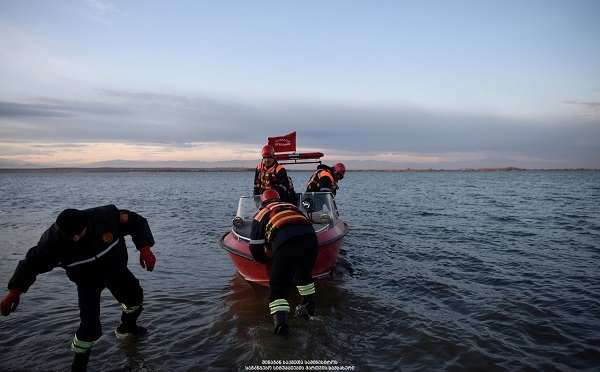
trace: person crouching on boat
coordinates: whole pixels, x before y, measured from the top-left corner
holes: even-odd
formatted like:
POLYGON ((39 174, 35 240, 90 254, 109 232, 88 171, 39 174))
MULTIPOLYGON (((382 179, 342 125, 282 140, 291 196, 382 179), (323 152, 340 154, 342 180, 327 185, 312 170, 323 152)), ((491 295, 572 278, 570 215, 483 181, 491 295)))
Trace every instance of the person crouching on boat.
POLYGON ((287 299, 294 281, 301 297, 301 302, 297 309, 297 314, 306 318, 313 315, 315 310, 315 286, 311 273, 317 257, 318 241, 312 224, 297 207, 292 204, 281 201, 278 193, 274 190, 267 190, 261 195, 262 208, 254 217, 251 229, 250 243, 249 247, 255 261, 262 264, 268 261, 264 248, 272 252, 272 264, 269 280, 270 291, 269 296, 269 309, 275 325, 274 330, 275 334, 285 333, 289 331, 288 318, 290 307, 287 299))
POLYGON ((274 147, 267 145, 262 148, 262 161, 257 166, 255 171, 253 195, 260 195, 265 191, 271 189, 275 189, 282 198, 283 201, 288 201, 287 198, 290 188, 289 180, 286 169, 274 159, 275 153, 274 147))
POLYGON ((59 214, 54 224, 44 232, 36 246, 28 250, 24 259, 19 262, 8 284, 9 293, 0 304, 1 315, 7 316, 16 309, 20 301, 21 293, 26 292, 35 281, 38 275, 52 270, 57 267, 65 269, 68 278, 77 285, 78 301, 81 321, 71 344, 71 350, 75 353, 71 371, 86 371, 92 346, 102 335, 100 319, 100 305, 101 293, 106 287, 121 304, 121 322, 116 331, 120 335, 143 335, 148 331, 136 323, 142 311, 143 291, 138 280, 127 267, 128 255, 124 236, 130 235, 140 254, 139 258, 141 266, 149 271, 154 269, 156 259, 150 248, 155 243, 146 219, 134 212, 108 205, 84 210, 66 209, 59 214))
POLYGON ((331 192, 334 196, 339 188, 338 183, 339 180, 343 179, 346 171, 344 164, 340 163, 336 163, 332 168, 324 164, 320 164, 309 180, 306 190, 308 192, 331 192))

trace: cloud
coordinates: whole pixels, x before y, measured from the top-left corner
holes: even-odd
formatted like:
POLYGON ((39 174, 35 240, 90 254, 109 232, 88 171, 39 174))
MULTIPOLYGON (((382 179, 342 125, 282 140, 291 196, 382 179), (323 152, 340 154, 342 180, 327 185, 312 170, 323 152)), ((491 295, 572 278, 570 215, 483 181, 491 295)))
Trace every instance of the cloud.
POLYGON ((564 103, 570 105, 583 108, 585 113, 584 112, 583 116, 590 117, 594 117, 600 119, 600 102, 585 102, 570 100, 566 100, 568 101, 564 101, 564 103))
POLYGON ((40 104, 27 104, 11 102, 0 102, 0 118, 15 118, 38 117, 65 117, 67 114, 58 110, 51 106, 40 104))
POLYGON ((49 118, 58 117, 72 117, 81 114, 114 115, 122 115, 127 113, 126 108, 117 108, 113 106, 95 102, 87 102, 71 101, 43 98, 39 98, 37 103, 24 103, 0 101, 0 118, 8 118, 45 117, 49 118))
POLYGON ((332 106, 318 108, 312 107, 289 107, 281 110, 278 116, 287 118, 288 129, 297 129, 301 136, 305 131, 311 137, 309 142, 319 148, 330 148, 345 154, 354 153, 403 153, 424 154, 458 152, 509 152, 528 155, 540 151, 546 153, 559 150, 565 147, 565 139, 570 139, 576 147, 598 132, 597 121, 576 126, 563 122, 545 122, 524 118, 501 117, 490 115, 472 115, 447 112, 430 111, 416 108, 402 107, 395 109, 383 109, 375 107, 336 107, 332 106))
MULTIPOLYGON (((574 122, 555 120, 551 122, 524 118, 446 112, 406 106, 396 108, 369 106, 325 104, 282 104, 273 102, 259 105, 209 97, 101 89, 97 101, 75 101, 40 98, 27 102, 0 102, 0 136, 3 141, 41 143, 119 143, 132 146, 139 145, 148 151, 168 153, 198 151, 205 144, 222 144, 229 147, 233 158, 233 151, 250 151, 263 145, 268 137, 286 134, 296 130, 298 134, 298 149, 304 151, 324 151, 330 156, 363 158, 389 157, 435 159, 453 158, 460 154, 483 157, 511 157, 515 159, 575 159, 579 161, 591 158, 600 159, 600 120, 587 118, 574 122)), ((595 102, 572 102, 571 104, 597 109, 595 102)))
POLYGON ((95 0, 86 0, 86 3, 93 9, 98 12, 102 14, 114 12, 115 8, 113 4, 107 1, 95 0))

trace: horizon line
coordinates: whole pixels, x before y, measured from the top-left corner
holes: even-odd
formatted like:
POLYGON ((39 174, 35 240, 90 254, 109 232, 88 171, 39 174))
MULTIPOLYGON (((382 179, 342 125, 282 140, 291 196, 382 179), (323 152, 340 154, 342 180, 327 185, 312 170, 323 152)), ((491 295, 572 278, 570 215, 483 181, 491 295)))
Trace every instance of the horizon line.
MULTIPOLYGON (((239 172, 254 171, 255 167, 105 167, 66 167, 39 167, 17 168, 10 168, 0 167, 0 173, 81 173, 123 172, 121 173, 148 172, 157 173, 162 172, 166 173, 171 172, 239 172)), ((432 168, 376 169, 348 169, 347 172, 508 172, 553 171, 600 171, 600 168, 585 168, 581 167, 573 168, 522 168, 510 166, 508 167, 483 167, 475 168, 469 167, 454 169, 432 168)), ((285 169, 292 172, 303 171, 313 171, 309 169, 296 169, 287 168, 285 169)))

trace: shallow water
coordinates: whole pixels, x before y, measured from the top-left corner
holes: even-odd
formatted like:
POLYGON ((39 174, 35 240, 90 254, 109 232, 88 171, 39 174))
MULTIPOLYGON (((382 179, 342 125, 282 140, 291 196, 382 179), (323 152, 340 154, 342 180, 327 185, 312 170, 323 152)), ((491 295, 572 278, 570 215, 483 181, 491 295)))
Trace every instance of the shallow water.
MULTIPOLYGON (((228 230, 236 209, 238 196, 251 192, 252 173, 177 173, 0 174, 0 283, 7 283, 17 263, 65 207, 85 208, 111 203, 147 216, 156 240, 157 269, 149 273, 140 267, 131 241, 129 267, 140 280, 147 300, 139 323, 149 328, 149 335, 141 340, 118 339, 113 332, 119 320, 120 308, 107 290, 103 295, 101 318, 105 333, 92 350, 89 371, 240 371, 302 360, 322 366, 368 371, 495 370, 599 370, 600 354, 600 172, 399 173, 377 172, 348 172, 335 201, 351 230, 345 238, 338 265, 332 276, 317 281, 317 316, 309 322, 291 317, 291 334, 274 337, 268 313, 268 289, 249 284, 240 277, 217 241, 228 230)), ((68 371, 72 358, 69 345, 79 322, 75 287, 60 269, 38 276, 38 280, 22 298, 18 310, 8 317, 0 317, 0 371, 68 371)), ((310 178, 308 172, 291 172, 297 187, 310 178)), ((298 370, 312 364, 292 364, 289 370, 298 370)), ((298 301, 296 292, 289 298, 293 308, 298 301)))

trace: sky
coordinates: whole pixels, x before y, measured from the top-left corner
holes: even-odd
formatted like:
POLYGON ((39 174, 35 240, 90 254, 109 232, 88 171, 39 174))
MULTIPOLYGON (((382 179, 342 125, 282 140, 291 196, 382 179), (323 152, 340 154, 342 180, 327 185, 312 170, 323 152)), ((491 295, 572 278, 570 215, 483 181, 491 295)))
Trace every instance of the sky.
POLYGON ((0 2, 0 167, 35 166, 87 166, 113 160, 154 162, 169 161, 256 161, 267 138, 297 131, 297 151, 324 151, 324 162, 345 162, 373 167, 461 168, 475 166, 539 168, 600 168, 600 1, 594 0, 382 0, 228 1, 186 0, 27 0, 0 2))

